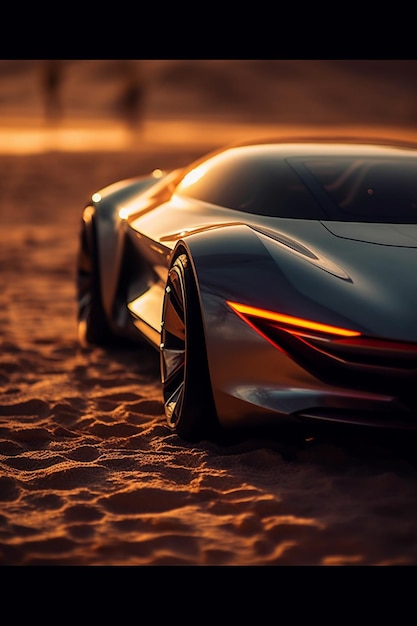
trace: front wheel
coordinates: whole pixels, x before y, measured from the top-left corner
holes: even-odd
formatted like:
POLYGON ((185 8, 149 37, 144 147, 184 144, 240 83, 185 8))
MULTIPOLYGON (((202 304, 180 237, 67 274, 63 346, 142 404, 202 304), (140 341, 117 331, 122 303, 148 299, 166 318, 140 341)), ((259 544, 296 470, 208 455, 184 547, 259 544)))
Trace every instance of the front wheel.
POLYGON ((82 219, 77 262, 76 286, 77 290, 77 317, 78 335, 80 343, 85 346, 92 344, 105 345, 112 341, 112 333, 108 324, 102 302, 100 283, 100 276, 98 260, 97 239, 94 222, 82 219))
POLYGON ((203 325, 194 277, 187 255, 182 254, 176 258, 169 271, 164 298, 163 309, 160 352, 161 360, 161 376, 163 388, 164 408, 168 426, 182 438, 191 441, 214 437, 218 430, 218 425, 211 387, 207 358, 203 325))

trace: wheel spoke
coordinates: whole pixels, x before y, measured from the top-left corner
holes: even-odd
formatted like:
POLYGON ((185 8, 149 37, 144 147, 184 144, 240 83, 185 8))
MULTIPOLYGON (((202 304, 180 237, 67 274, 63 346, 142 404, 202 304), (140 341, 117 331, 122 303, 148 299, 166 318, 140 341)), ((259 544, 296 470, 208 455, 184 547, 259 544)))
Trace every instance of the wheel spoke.
POLYGON ((168 349, 165 344, 161 344, 162 372, 162 382, 169 385, 172 379, 179 374, 181 377, 183 374, 182 370, 185 362, 185 353, 184 349, 180 350, 168 349))
POLYGON ((183 398, 183 391, 184 385, 183 380, 178 387, 174 391, 167 399, 164 404, 165 406, 165 414, 169 422, 173 425, 177 422, 180 412, 180 408, 183 398))
POLYGON ((184 312, 183 307, 180 307, 173 297, 172 299, 170 294, 169 294, 165 309, 164 322, 164 330, 172 336, 172 341, 176 341, 178 345, 184 344, 185 340, 185 331, 184 312))
POLYGON ((167 297, 164 321, 164 328, 166 332, 178 338, 181 343, 185 342, 185 308, 180 281, 176 273, 172 273, 166 289, 167 293, 167 297))

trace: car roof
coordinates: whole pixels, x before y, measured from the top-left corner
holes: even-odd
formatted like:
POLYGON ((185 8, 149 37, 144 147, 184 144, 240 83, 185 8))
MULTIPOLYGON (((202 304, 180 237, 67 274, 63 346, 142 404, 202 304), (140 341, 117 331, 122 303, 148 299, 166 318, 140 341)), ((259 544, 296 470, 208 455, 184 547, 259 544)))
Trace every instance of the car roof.
POLYGON ((310 136, 305 138, 296 137, 292 138, 283 138, 269 137, 242 141, 223 146, 204 155, 194 161, 185 169, 190 170, 209 159, 218 155, 222 155, 260 156, 286 159, 291 157, 336 156, 354 157, 401 156, 417 157, 417 142, 379 137, 351 137, 322 136, 316 137, 310 136))
POLYGON ((280 154, 284 156, 304 156, 327 155, 331 156, 360 154, 366 156, 410 154, 412 156, 417 156, 417 144, 411 141, 405 141, 381 139, 347 138, 333 138, 279 139, 269 138, 248 141, 232 144, 224 148, 219 152, 232 149, 264 152, 265 154, 272 153, 276 156, 280 154))

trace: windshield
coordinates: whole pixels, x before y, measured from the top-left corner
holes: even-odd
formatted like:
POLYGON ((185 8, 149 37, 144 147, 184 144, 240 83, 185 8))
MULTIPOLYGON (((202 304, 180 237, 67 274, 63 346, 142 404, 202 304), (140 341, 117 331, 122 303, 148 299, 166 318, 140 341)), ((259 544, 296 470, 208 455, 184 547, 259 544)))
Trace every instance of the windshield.
POLYGON ((344 221, 410 223, 417 223, 417 161, 409 159, 333 159, 309 159, 300 164, 305 168, 303 173, 300 167, 296 168, 300 175, 324 205, 332 218, 344 221))

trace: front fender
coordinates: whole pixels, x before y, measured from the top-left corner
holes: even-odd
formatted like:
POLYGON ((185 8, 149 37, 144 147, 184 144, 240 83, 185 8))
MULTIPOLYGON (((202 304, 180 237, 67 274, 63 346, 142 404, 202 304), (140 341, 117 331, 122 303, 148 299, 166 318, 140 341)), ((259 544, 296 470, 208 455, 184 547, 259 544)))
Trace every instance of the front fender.
POLYGON ((108 317, 110 318, 119 279, 124 249, 124 221, 120 216, 120 211, 124 205, 134 198, 155 182, 155 178, 151 176, 144 176, 135 178, 123 180, 108 186, 93 194, 90 202, 84 210, 83 219, 94 223, 95 228, 98 259, 100 270, 100 285, 102 297, 102 303, 108 317))
POLYGON ((207 304, 213 299, 219 298, 224 299, 250 301, 256 302, 257 306, 266 307, 271 306, 271 298, 274 292, 278 290, 280 282, 286 284, 287 289, 291 287, 284 273, 279 268, 264 245, 261 239, 253 229, 243 224, 232 224, 192 234, 178 242, 172 254, 174 259, 181 251, 187 252, 190 257, 204 315, 207 304), (266 290, 265 285, 270 285, 266 290))
POLYGON ((225 415, 227 422, 236 409, 225 404, 224 398, 233 395, 232 387, 237 383, 242 372, 238 369, 247 367, 244 362, 251 358, 248 354, 256 352, 258 360, 255 369, 259 365, 258 361, 272 349, 267 341, 263 352, 258 349, 259 335, 243 322, 227 304, 227 300, 231 300, 271 308, 271 292, 280 291, 279 282, 284 289, 285 275, 279 272, 276 264, 255 231, 246 225, 237 224, 195 233, 178 242, 173 252, 173 258, 184 252, 188 254, 197 286, 205 338, 205 345, 212 389, 219 417, 225 415), (247 346, 252 346, 247 354, 247 346))
POLYGON ((204 329, 209 363, 218 347, 228 341, 228 332, 236 315, 227 304, 227 299, 270 309, 274 294, 291 288, 284 274, 279 269, 254 230, 244 224, 232 224, 217 228, 213 228, 190 235, 178 242, 172 253, 172 259, 184 252, 189 256, 197 288, 204 329))

